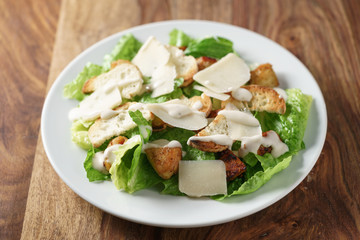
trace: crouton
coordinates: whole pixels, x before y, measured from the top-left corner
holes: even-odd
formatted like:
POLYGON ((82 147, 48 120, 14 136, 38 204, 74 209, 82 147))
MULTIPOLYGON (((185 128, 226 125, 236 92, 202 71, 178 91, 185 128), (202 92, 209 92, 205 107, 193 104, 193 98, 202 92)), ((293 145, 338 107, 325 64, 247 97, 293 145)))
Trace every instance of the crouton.
POLYGON ((226 173, 227 181, 231 181, 238 177, 243 173, 246 171, 246 165, 229 149, 227 149, 223 151, 218 153, 219 155, 219 159, 223 161, 225 164, 226 169, 226 173))
POLYGON ((207 117, 210 113, 212 109, 212 105, 211 98, 208 96, 204 94, 200 95, 202 96, 195 96, 189 99, 189 100, 191 107, 201 112, 204 112, 207 117))
POLYGON ((113 138, 109 143, 107 147, 108 147, 118 144, 124 144, 128 139, 126 137, 122 136, 118 136, 118 137, 113 138))
POLYGON ((275 87, 279 86, 279 82, 275 73, 273 69, 271 64, 267 63, 265 64, 263 64, 257 67, 255 70, 251 71, 251 77, 249 83, 254 85, 258 85, 270 87, 275 87))
POLYGON ((130 99, 136 95, 140 94, 142 90, 142 84, 143 82, 141 73, 135 65, 125 60, 120 60, 112 64, 114 67, 108 72, 102 74, 96 77, 91 78, 86 81, 83 86, 82 91, 84 93, 91 93, 102 86, 110 82, 116 84, 125 84, 120 87, 121 95, 126 98, 130 99))
MULTIPOLYGON (((206 128, 199 132, 196 136, 206 136, 222 134, 224 135, 228 135, 228 128, 227 124, 226 119, 223 115, 218 115, 206 128)), ((211 141, 202 141, 193 139, 195 140, 190 139, 189 144, 189 145, 202 151, 211 152, 220 152, 225 150, 229 147, 226 145, 222 145, 215 143, 211 141)))
MULTIPOLYGON (((98 147, 102 145, 105 141, 112 138, 112 137, 121 135, 137 126, 133 121, 128 112, 129 107, 133 105, 138 103, 129 102, 122 105, 115 109, 117 113, 112 117, 108 119, 97 119, 93 125, 89 128, 88 135, 90 140, 94 147, 98 147)), ((143 117, 147 120, 153 120, 154 116, 151 112, 146 109, 145 106, 140 106, 136 108, 142 113, 143 117)))
POLYGON ((124 63, 132 64, 131 63, 131 62, 127 60, 121 59, 111 62, 111 65, 110 70, 111 70, 120 65, 124 63))
POLYGON ((152 128, 154 132, 156 132, 164 130, 167 128, 167 124, 159 118, 155 116, 152 122, 152 128))
POLYGON ((253 97, 249 102, 245 101, 238 101, 232 97, 227 100, 222 102, 221 107, 224 108, 229 103, 231 103, 241 110, 260 111, 264 111, 273 113, 284 114, 286 111, 286 103, 284 99, 280 96, 278 92, 273 89, 269 87, 262 86, 256 85, 241 86, 249 91, 250 91, 253 97))
POLYGON ((160 147, 158 148, 151 148, 145 149, 145 152, 149 161, 153 167, 160 177, 164 179, 168 179, 178 171, 179 161, 181 160, 182 156, 182 149, 179 147, 172 148, 166 147, 160 147))

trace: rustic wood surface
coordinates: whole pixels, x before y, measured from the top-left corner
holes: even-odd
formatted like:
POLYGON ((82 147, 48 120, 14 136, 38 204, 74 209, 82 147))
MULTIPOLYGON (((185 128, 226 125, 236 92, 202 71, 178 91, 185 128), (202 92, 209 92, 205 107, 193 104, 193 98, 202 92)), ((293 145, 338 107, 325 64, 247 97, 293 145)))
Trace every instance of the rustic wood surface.
POLYGON ((31 0, 10 1, 0 0, 1 15, 0 20, 0 130, 1 134, 0 151, 0 239, 223 239, 359 239, 360 235, 360 136, 360 23, 358 15, 360 4, 358 0, 339 0, 295 1, 283 0, 267 1, 263 0, 251 1, 229 0, 223 1, 193 0, 173 1, 155 0, 87 1, 65 0, 61 1, 31 0), (79 53, 97 41, 111 34, 141 24, 157 21, 184 19, 203 19, 229 23, 250 29, 276 41, 297 56, 311 71, 321 88, 327 105, 328 117, 328 132, 323 151, 315 167, 300 185, 286 197, 264 210, 242 219, 210 227, 183 229, 174 229, 154 227, 133 223, 107 214, 81 199, 66 186, 53 170, 44 152, 39 132, 41 109, 47 92, 61 70, 79 53))

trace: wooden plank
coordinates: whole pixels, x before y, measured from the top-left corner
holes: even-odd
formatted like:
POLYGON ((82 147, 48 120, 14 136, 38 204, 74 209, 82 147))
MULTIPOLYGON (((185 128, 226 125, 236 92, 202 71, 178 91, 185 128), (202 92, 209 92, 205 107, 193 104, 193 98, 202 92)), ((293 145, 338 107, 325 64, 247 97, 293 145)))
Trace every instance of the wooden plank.
POLYGON ((292 192, 286 197, 265 210, 245 218, 228 223, 209 227, 189 229, 172 229, 151 227, 126 221, 104 213, 81 199, 66 186, 52 169, 46 157, 40 139, 38 140, 21 239, 129 239, 219 239, 257 238, 280 239, 301 239, 305 237, 325 239, 354 239, 360 235, 360 196, 358 192, 360 167, 358 163, 359 156, 359 124, 353 124, 360 121, 359 98, 360 93, 359 78, 359 51, 357 47, 359 36, 356 30, 356 14, 360 8, 356 1, 343 2, 339 0, 330 2, 324 1, 174 1, 88 1, 86 5, 81 2, 73 0, 64 0, 62 6, 47 89, 70 60, 87 47, 106 36, 133 26, 154 21, 183 18, 206 19, 230 23, 245 27, 260 33, 278 42, 294 53, 313 73, 324 93, 329 113, 329 131, 323 152, 318 162, 307 178, 292 192))
POLYGON ((51 59, 60 5, 59 1, 20 1, 0 1, 0 87, 0 134, 1 138, 0 143, 0 239, 20 239, 32 169, 40 123, 40 117, 51 59))

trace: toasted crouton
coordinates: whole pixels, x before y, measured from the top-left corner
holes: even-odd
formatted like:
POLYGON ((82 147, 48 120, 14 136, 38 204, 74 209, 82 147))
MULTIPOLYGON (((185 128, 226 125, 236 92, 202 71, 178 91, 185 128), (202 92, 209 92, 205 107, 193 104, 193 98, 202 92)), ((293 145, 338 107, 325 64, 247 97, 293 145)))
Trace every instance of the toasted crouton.
MULTIPOLYGON (((88 134, 90 141, 94 147, 98 147, 102 145, 105 141, 112 138, 112 137, 121 135, 137 126, 133 121, 128 113, 128 109, 131 105, 139 103, 131 103, 129 102, 123 105, 122 105, 116 109, 116 115, 108 119, 97 119, 93 125, 89 129, 88 134)), ((137 109, 142 113, 143 117, 147 120, 151 120, 155 117, 152 113, 143 106, 137 107, 137 109)))
POLYGON ((265 64, 263 64, 257 67, 255 70, 251 71, 251 77, 249 83, 251 84, 264 86, 271 87, 275 87, 279 86, 279 83, 276 75, 273 69, 271 64, 267 63, 265 64))
POLYGON ((246 165, 229 149, 227 149, 223 151, 218 153, 219 155, 219 159, 223 161, 225 163, 226 171, 226 176, 228 181, 232 181, 246 171, 246 165))
POLYGON ((243 101, 238 101, 232 97, 227 100, 222 102, 222 108, 224 108, 228 103, 232 103, 234 105, 239 109, 242 110, 246 109, 252 111, 264 111, 273 113, 284 114, 286 111, 286 104, 284 99, 280 96, 278 92, 273 89, 269 87, 262 86, 256 85, 241 86, 249 91, 250 91, 253 97, 249 102, 243 101))
POLYGON ((118 144, 124 144, 128 139, 126 137, 122 136, 119 136, 114 138, 109 142, 108 147, 118 144))
POLYGON ((145 152, 149 161, 155 170, 161 178, 165 179, 169 179, 173 174, 177 173, 178 169, 179 163, 182 157, 182 149, 179 147, 172 148, 166 147, 161 147, 157 148, 151 148, 145 149, 145 152))
POLYGON ((152 122, 152 130, 155 132, 161 131, 166 129, 167 128, 167 124, 159 118, 155 116, 152 122))
POLYGON ((126 98, 129 99, 142 92, 142 84, 143 82, 141 73, 135 65, 125 60, 124 60, 113 63, 114 67, 110 71, 89 79, 84 83, 82 90, 83 93, 91 93, 102 86, 110 82, 114 84, 120 84, 124 83, 124 85, 120 87, 121 95, 126 98), (126 82, 130 80, 130 82, 126 82))
MULTIPOLYGON (((227 124, 226 119, 223 115, 217 115, 216 117, 206 128, 199 132, 196 136, 207 136, 221 134, 228 135, 228 128, 227 124)), ((190 138, 189 145, 202 151, 211 152, 220 152, 225 150, 229 147, 225 145, 221 145, 210 141, 202 141, 195 139, 191 140, 190 138)))
POLYGON ((203 112, 204 112, 207 117, 210 113, 212 109, 212 105, 211 98, 208 96, 204 94, 200 95, 202 96, 195 96, 189 99, 190 104, 192 108, 196 108, 198 111, 203 112))
POLYGON ((194 74, 198 72, 198 66, 196 62, 196 59, 192 56, 185 56, 182 50, 176 47, 172 46, 168 46, 168 50, 170 51, 171 60, 174 64, 176 68, 177 76, 177 78, 183 78, 184 80, 182 86, 187 86, 193 82, 192 78, 194 74))

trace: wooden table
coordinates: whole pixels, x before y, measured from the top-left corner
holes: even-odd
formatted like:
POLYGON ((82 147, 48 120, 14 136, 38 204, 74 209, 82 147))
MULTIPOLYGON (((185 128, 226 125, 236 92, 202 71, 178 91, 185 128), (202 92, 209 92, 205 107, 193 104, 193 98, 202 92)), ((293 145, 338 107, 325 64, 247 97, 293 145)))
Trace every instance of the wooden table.
POLYGON ((93 239, 266 239, 359 239, 360 235, 360 123, 360 23, 359 18, 360 4, 358 0, 342 0, 293 1, 285 0, 267 1, 263 0, 253 1, 234 0, 218 1, 198 0, 168 1, 156 0, 122 1, 28 0, 13 1, 1 0, 0 5, 0 84, 0 130, 1 134, 0 153, 0 239, 93 239), (39 131, 41 110, 46 93, 61 70, 79 53, 97 41, 111 34, 140 24, 171 19, 203 19, 229 23, 255 31, 277 42, 292 52, 308 67, 320 86, 325 98, 328 114, 328 132, 322 153, 315 167, 300 185, 286 197, 266 209, 245 218, 216 226, 188 229, 172 229, 147 226, 130 222, 105 213, 80 198, 65 185, 52 168, 44 152, 39 131))

